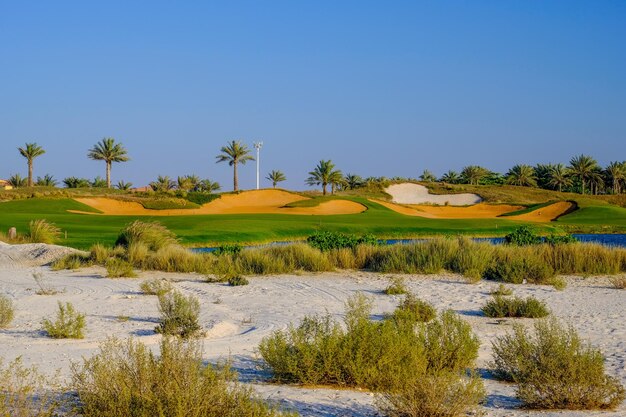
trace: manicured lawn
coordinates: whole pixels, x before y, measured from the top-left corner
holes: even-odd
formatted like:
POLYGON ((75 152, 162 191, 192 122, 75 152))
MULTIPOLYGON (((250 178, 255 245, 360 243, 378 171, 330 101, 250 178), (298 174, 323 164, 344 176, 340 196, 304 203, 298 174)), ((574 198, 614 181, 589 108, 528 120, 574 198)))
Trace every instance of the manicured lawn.
MULTIPOLYGON (((357 234, 371 233, 382 238, 403 238, 423 236, 464 234, 488 236, 503 235, 524 222, 501 219, 432 219, 404 216, 363 198, 348 197, 367 206, 369 210, 360 214, 327 216, 271 214, 260 214, 169 216, 150 217, 146 216, 103 216, 67 213, 67 210, 95 211, 89 207, 70 199, 43 199, 35 198, 0 203, 0 230, 5 232, 14 225, 22 233, 26 232, 29 221, 42 218, 54 223, 67 233, 67 240, 61 239, 60 244, 86 249, 95 242, 112 244, 122 226, 136 219, 161 222, 177 234, 184 244, 199 246, 227 242, 239 242, 246 243, 301 239, 318 230, 331 230, 357 234)), ((601 207, 588 206, 549 225, 540 226, 543 231, 548 232, 560 225, 592 229, 606 225, 626 229, 626 209, 606 205, 601 207)))

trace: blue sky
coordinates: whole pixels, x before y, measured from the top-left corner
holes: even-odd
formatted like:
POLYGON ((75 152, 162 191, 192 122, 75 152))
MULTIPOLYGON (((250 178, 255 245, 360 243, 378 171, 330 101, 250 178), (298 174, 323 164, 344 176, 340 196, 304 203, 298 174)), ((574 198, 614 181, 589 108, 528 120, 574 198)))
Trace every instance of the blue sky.
MULTIPOLYGON (((464 165, 479 164, 501 173, 515 163, 566 162, 575 154, 592 154, 603 164, 626 157, 626 1, 226 1, 222 2, 120 1, 0 1, 0 179, 16 172, 26 175, 26 166, 15 147, 34 140, 48 151, 36 161, 35 175, 52 174, 59 180, 67 176, 104 176, 104 164, 86 159, 87 150, 102 137, 113 137, 125 144, 133 161, 113 166, 113 178, 144 185, 159 175, 175 176, 192 173, 221 182, 225 190, 233 188, 230 167, 214 163, 220 147, 230 139, 263 140, 261 171, 280 169, 288 175, 287 188, 305 189, 304 178, 320 159, 332 159, 341 170, 366 176, 417 176, 426 168, 439 175, 449 169, 460 170, 464 165)), ((240 169, 242 188, 254 187, 254 163, 240 169)))

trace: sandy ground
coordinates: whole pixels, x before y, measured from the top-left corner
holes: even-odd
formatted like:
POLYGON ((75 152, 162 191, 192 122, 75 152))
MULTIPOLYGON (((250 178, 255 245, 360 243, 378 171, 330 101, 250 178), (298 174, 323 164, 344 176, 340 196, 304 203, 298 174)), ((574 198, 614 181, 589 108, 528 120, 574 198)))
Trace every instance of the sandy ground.
POLYGON ((481 197, 475 194, 466 193, 462 194, 454 194, 442 195, 430 194, 427 188, 421 185, 412 183, 392 184, 383 191, 392 196, 392 202, 400 204, 434 204, 441 205, 462 206, 476 204, 482 201, 481 197))
POLYGON ((525 208, 521 206, 505 205, 504 204, 494 205, 484 203, 480 203, 470 206, 459 207, 455 206, 412 205, 403 205, 386 202, 379 200, 371 200, 392 210, 405 215, 430 218, 449 219, 491 218, 495 218, 503 214, 519 210, 525 208))
POLYGON ((575 208, 575 204, 567 201, 561 201, 532 211, 521 215, 507 217, 508 219, 517 220, 521 220, 539 222, 547 222, 552 221, 565 214, 566 214, 575 208))
MULTIPOLYGON (((175 287, 186 294, 193 294, 201 300, 201 323, 208 331, 203 341, 206 360, 215 361, 230 357, 243 382, 251 384, 261 396, 307 416, 325 417, 338 416, 377 416, 372 394, 361 391, 275 385, 267 382, 268 375, 259 369, 255 349, 262 338, 307 315, 328 312, 341 320, 345 299, 360 291, 374 298, 374 315, 392 311, 402 297, 384 295, 382 291, 388 283, 389 275, 350 271, 333 273, 260 277, 251 277, 249 286, 237 287, 206 283, 199 275, 190 274, 141 273, 139 279, 103 279, 103 268, 91 268, 78 271, 52 271, 45 266, 26 266, 24 262, 6 261, 0 262, 0 292, 15 300, 16 316, 11 327, 0 331, 0 357, 10 360, 21 355, 26 364, 35 364, 50 376, 58 369, 62 378, 69 376, 69 363, 92 355, 100 342, 112 335, 122 338, 131 336, 155 348, 161 337, 154 332, 158 315, 156 297, 143 295, 137 290, 143 277, 166 277, 174 281, 175 287), (52 340, 41 331, 41 320, 54 314, 58 301, 68 301, 87 314, 87 337, 82 340, 52 340), (32 273, 42 273, 44 284, 61 291, 56 295, 37 295, 32 273), (128 316, 128 321, 119 321, 120 316, 128 316)), ((562 292, 546 286, 518 285, 513 287, 516 296, 532 295, 547 302, 556 316, 573 324, 583 337, 605 352, 607 372, 626 383, 626 325, 623 316, 626 306, 626 293, 609 287, 607 277, 587 278, 568 277, 568 287, 562 292)), ((487 389, 486 415, 499 417, 548 416, 625 416, 626 410, 624 403, 616 412, 532 412, 518 409, 519 404, 514 396, 514 386, 491 379, 486 369, 491 358, 490 341, 508 331, 515 320, 507 320, 503 325, 482 316, 479 311, 495 284, 487 281, 471 286, 455 275, 407 276, 407 284, 411 291, 441 309, 453 309, 470 323, 482 342, 478 364, 487 389)), ((531 320, 523 318, 522 323, 530 324, 531 320)))
MULTIPOLYGON (((226 194, 213 201, 195 209, 177 209, 157 210, 147 209, 137 202, 123 201, 107 198, 98 197, 94 198, 79 198, 75 200, 101 211, 105 215, 139 215, 162 216, 191 215, 263 213, 278 214, 320 215, 353 214, 365 211, 366 207, 356 202, 345 200, 330 200, 313 207, 283 207, 287 204, 307 199, 306 197, 280 190, 255 190, 234 194, 226 194)), ((72 210, 71 212, 85 214, 97 214, 93 213, 72 210)))

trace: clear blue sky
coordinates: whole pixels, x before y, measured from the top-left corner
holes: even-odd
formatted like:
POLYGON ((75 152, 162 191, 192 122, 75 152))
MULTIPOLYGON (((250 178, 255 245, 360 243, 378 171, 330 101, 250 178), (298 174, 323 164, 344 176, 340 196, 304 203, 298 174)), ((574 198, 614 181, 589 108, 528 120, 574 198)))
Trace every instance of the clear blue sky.
MULTIPOLYGON (((86 159, 87 150, 101 138, 111 136, 125 144, 133 161, 113 166, 113 178, 144 185, 160 174, 174 176, 193 173, 219 181, 225 190, 232 189, 231 168, 214 162, 220 147, 230 139, 263 140, 262 173, 278 168, 287 174, 289 188, 304 189, 306 175, 320 159, 332 159, 341 170, 366 176, 417 176, 426 168, 439 175, 448 169, 460 170, 464 165, 479 164, 501 173, 515 163, 566 162, 575 154, 593 154, 602 164, 626 158, 626 1, 329 1, 184 1, 0 1, 0 179, 16 172, 26 175, 26 164, 15 148, 30 140, 40 143, 48 152, 36 160, 36 175, 51 173, 59 180, 67 176, 104 176, 104 163, 86 159)), ((254 187, 254 163, 240 169, 243 188, 254 187)))

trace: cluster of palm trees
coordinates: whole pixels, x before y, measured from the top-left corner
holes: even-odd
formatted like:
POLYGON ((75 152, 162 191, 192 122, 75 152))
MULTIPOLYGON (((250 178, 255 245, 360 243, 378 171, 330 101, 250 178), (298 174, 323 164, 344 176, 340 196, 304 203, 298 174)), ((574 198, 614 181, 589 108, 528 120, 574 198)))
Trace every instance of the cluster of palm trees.
MULTIPOLYGON (((461 172, 449 171, 438 178, 427 169, 419 176, 419 180, 426 182, 438 181, 451 184, 492 185, 505 184, 593 194, 606 193, 619 194, 626 191, 626 162, 612 162, 603 169, 593 157, 585 155, 579 155, 571 158, 568 167, 561 163, 553 164, 538 164, 534 166, 519 164, 512 167, 506 174, 502 175, 477 165, 470 165, 463 168, 461 172)), ((121 143, 117 143, 114 138, 104 138, 90 149, 87 155, 90 159, 106 161, 106 179, 97 177, 92 181, 83 178, 69 177, 62 181, 67 188, 93 187, 104 187, 111 188, 111 167, 114 162, 124 162, 129 160, 127 151, 121 143)), ((364 179, 354 174, 343 175, 330 160, 321 160, 309 174, 305 182, 311 186, 321 186, 323 195, 327 195, 327 187, 331 186, 331 194, 339 189, 343 190, 360 188, 375 183, 379 183, 390 179, 371 177, 364 179)), ((149 185, 154 191, 165 192, 176 190, 187 192, 215 192, 221 188, 219 184, 208 179, 201 180, 197 175, 187 175, 173 180, 167 176, 160 176, 149 185)), ((21 155, 28 161, 28 178, 22 178, 18 173, 9 178, 8 183, 17 188, 28 186, 56 186, 57 182, 50 174, 33 180, 33 160, 46 152, 38 143, 27 143, 18 149, 21 155)), ((238 165, 255 160, 249 148, 240 141, 232 140, 222 147, 216 158, 217 163, 226 162, 233 167, 233 191, 239 191, 238 174, 238 165)), ((287 180, 285 174, 278 170, 271 170, 266 178, 274 188, 281 182, 287 180)), ((129 190, 133 184, 119 180, 115 188, 129 190)), ((395 177, 390 180, 412 180, 395 177)))

